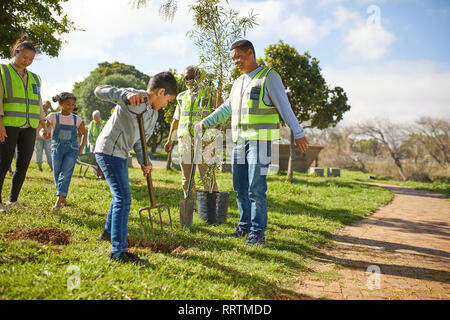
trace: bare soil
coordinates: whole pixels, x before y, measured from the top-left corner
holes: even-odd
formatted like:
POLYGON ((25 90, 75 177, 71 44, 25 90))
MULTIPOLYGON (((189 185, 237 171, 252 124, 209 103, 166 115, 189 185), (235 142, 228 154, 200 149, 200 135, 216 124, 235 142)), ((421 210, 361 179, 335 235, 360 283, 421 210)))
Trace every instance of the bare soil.
POLYGON ((69 232, 52 226, 44 226, 36 228, 5 233, 5 237, 11 240, 17 240, 21 239, 26 240, 34 240, 43 243, 51 243, 55 245, 64 245, 68 244, 72 242, 71 236, 69 232))

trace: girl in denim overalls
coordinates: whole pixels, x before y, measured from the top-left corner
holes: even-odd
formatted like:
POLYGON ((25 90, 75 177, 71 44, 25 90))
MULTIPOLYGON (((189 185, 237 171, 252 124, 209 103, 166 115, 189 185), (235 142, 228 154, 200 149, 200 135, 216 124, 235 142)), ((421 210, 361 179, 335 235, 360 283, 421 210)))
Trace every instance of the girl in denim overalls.
POLYGON ((51 142, 52 157, 52 161, 54 169, 54 179, 56 187, 56 192, 57 200, 53 210, 55 211, 60 209, 66 205, 66 199, 71 179, 75 166, 78 155, 82 154, 87 138, 87 134, 83 123, 80 117, 72 113, 75 107, 76 97, 70 93, 65 92, 54 97, 53 102, 59 102, 61 113, 51 113, 47 118, 48 124, 53 127, 53 134, 51 142), (77 139, 78 130, 82 136, 82 141, 80 146, 77 139))

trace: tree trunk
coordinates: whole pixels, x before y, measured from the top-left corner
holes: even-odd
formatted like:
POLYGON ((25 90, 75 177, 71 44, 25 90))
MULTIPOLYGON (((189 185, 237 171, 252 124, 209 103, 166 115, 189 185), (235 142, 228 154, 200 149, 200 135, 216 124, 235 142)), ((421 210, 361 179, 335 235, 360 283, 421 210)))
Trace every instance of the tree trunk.
POLYGON ((405 181, 407 180, 407 179, 403 171, 402 165, 401 164, 400 159, 396 158, 394 158, 395 165, 396 165, 401 176, 404 182, 405 181))
POLYGON ((153 155, 156 151, 158 144, 158 138, 155 136, 151 141, 151 154, 153 155))
POLYGON ((293 162, 295 159, 295 143, 293 133, 294 132, 290 131, 290 151, 288 164, 287 175, 287 179, 290 180, 293 178, 293 162))
POLYGON ((171 150, 168 154, 167 159, 166 166, 166 170, 171 170, 171 166, 172 160, 171 158, 172 152, 171 150))

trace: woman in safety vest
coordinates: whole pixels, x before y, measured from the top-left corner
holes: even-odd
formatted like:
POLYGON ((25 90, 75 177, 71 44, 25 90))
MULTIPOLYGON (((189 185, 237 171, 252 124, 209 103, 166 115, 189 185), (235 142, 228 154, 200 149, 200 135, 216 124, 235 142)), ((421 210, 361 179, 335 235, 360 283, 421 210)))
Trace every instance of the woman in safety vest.
POLYGON ((35 56, 39 51, 36 45, 31 42, 27 35, 22 33, 21 37, 11 46, 12 62, 0 65, 1 76, 0 87, 0 212, 6 212, 10 209, 27 209, 17 202, 20 191, 25 179, 27 170, 33 154, 36 136, 36 129, 40 123, 48 137, 48 130, 45 123, 45 113, 42 105, 41 94, 41 80, 39 76, 26 69, 32 64, 35 56), (17 149, 16 169, 13 175, 9 201, 3 204, 1 197, 1 193, 5 177, 12 162, 16 147, 17 149))

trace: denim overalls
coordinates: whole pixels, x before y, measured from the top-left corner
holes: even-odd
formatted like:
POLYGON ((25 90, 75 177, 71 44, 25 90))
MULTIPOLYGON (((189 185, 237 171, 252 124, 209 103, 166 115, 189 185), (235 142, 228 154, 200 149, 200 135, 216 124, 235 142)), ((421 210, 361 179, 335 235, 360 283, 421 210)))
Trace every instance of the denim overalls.
POLYGON ((54 171, 54 179, 56 187, 56 195, 66 197, 67 195, 71 179, 78 156, 79 146, 77 138, 76 115, 73 115, 74 125, 64 125, 59 123, 59 113, 56 113, 56 123, 51 143, 52 156, 52 160, 54 171))

